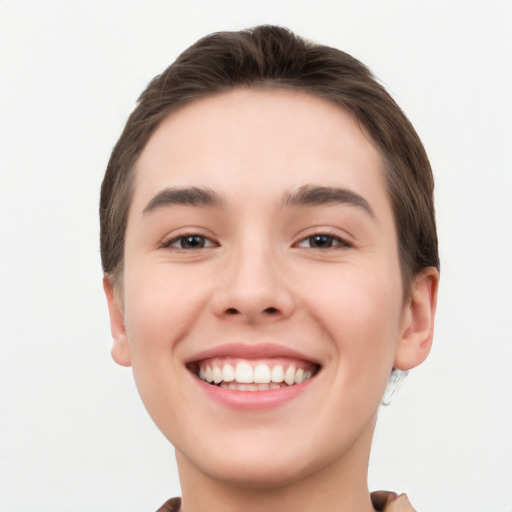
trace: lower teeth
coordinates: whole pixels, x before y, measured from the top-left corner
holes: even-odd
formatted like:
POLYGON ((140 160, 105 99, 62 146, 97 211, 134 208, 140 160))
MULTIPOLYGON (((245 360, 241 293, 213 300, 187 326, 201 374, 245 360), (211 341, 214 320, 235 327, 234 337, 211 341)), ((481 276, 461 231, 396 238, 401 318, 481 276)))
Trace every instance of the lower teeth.
POLYGON ((255 383, 249 384, 233 382, 221 382, 218 386, 226 389, 244 391, 259 391, 275 389, 279 389, 282 387, 288 387, 288 385, 284 383, 261 383, 257 384, 255 383))

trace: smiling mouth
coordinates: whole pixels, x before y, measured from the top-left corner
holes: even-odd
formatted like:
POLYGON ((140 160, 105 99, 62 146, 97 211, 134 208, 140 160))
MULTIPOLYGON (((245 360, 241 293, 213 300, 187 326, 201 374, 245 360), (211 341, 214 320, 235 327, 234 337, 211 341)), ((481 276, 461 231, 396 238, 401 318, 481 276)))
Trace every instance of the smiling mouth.
POLYGON ((189 364, 188 368, 202 381, 225 389, 243 391, 260 391, 273 390, 302 384, 317 374, 320 369, 319 365, 301 360, 292 361, 281 358, 273 360, 253 360, 222 358, 214 358, 189 364))

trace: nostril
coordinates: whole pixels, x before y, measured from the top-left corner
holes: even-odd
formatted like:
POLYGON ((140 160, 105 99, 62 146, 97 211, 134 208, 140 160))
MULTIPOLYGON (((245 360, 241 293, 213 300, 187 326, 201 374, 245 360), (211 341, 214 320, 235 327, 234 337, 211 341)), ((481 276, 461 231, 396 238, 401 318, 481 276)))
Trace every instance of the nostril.
MULTIPOLYGON (((257 316, 257 311, 249 311, 245 312, 244 308, 239 309, 232 307, 230 307, 224 310, 224 314, 227 316, 231 316, 240 315, 249 317, 253 317, 253 314, 257 316)), ((260 314, 267 316, 274 316, 279 314, 280 310, 275 307, 268 307, 263 309, 260 314)))

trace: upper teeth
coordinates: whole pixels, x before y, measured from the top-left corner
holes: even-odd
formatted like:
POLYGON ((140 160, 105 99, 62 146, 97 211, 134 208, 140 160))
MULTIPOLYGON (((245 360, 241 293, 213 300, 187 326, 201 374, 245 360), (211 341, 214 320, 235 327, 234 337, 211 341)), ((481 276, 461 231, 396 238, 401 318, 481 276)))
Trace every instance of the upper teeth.
POLYGON ((233 365, 227 362, 217 361, 207 363, 201 363, 199 370, 199 377, 205 381, 216 384, 233 382, 245 384, 255 384, 284 383, 288 385, 299 384, 310 378, 313 374, 313 369, 306 370, 293 364, 286 365, 278 364, 270 366, 264 363, 258 363, 253 366, 249 362, 241 361, 233 365))

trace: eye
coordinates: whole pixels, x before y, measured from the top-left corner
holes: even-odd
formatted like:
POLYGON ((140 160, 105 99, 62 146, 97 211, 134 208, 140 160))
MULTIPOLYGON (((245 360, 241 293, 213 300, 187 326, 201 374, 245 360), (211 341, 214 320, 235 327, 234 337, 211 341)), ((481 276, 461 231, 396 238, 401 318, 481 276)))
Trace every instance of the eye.
POLYGON ((186 250, 195 250, 204 248, 209 247, 214 247, 218 245, 208 238, 204 236, 196 234, 187 234, 185 235, 181 235, 164 242, 162 245, 163 248, 170 248, 186 250))
POLYGON ((331 235, 325 234, 315 234, 304 239, 298 242, 297 247, 304 248, 322 249, 326 249, 344 247, 351 247, 351 244, 344 240, 339 237, 331 235))

